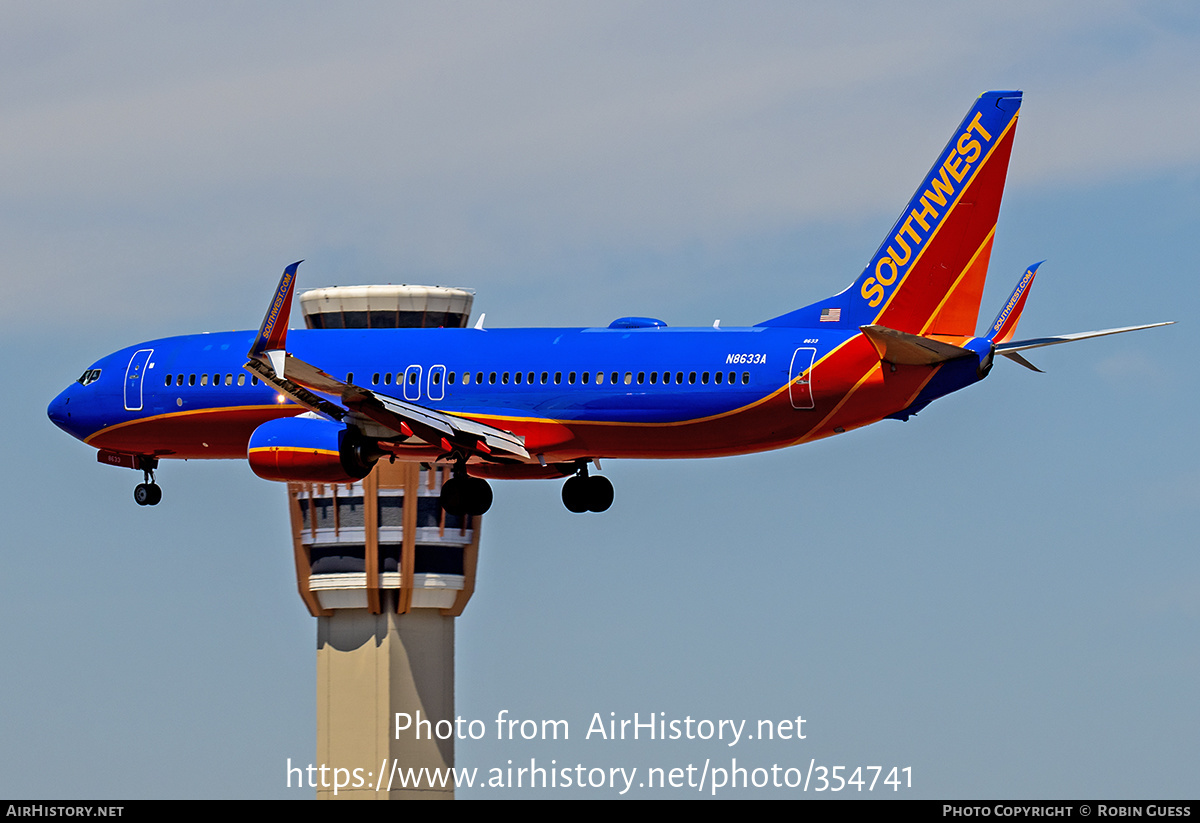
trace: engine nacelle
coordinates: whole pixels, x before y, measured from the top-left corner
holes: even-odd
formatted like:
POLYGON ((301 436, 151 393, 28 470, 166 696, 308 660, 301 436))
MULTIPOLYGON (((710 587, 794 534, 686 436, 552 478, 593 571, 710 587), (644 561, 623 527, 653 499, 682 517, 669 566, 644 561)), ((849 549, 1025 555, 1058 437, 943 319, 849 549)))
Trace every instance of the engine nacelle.
POLYGON ((379 450, 342 424, 326 419, 303 415, 296 417, 275 419, 259 426, 250 437, 247 456, 250 466, 259 477, 275 481, 290 481, 345 483, 363 478, 371 471, 381 454, 379 450))

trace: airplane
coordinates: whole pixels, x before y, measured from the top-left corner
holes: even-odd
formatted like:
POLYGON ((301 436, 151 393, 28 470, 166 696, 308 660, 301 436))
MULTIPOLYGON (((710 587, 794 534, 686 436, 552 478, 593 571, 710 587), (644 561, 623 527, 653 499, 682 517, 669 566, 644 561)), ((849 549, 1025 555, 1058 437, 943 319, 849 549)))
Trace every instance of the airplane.
POLYGON ((1021 353, 1030 349, 1164 325, 1160 323, 1016 341, 1012 339, 1040 263, 1029 267, 983 336, 974 335, 1022 97, 1020 91, 990 91, 976 100, 861 274, 841 293, 747 327, 676 328, 650 317, 621 317, 603 328, 490 329, 480 322, 470 329, 287 329, 299 262, 286 267, 259 330, 179 336, 139 343, 99 359, 49 405, 48 416, 61 429, 98 450, 98 461, 144 472, 133 496, 139 505, 157 505, 163 496, 154 476, 161 459, 246 458, 255 474, 270 480, 342 483, 364 478, 381 458, 453 466, 439 499, 447 514, 483 514, 493 503, 489 479, 565 478, 561 498, 570 512, 605 512, 614 500, 613 486, 599 471, 601 459, 714 457, 752 453, 806 443, 888 419, 906 420, 936 399, 986 378, 997 354, 1038 371, 1021 353))

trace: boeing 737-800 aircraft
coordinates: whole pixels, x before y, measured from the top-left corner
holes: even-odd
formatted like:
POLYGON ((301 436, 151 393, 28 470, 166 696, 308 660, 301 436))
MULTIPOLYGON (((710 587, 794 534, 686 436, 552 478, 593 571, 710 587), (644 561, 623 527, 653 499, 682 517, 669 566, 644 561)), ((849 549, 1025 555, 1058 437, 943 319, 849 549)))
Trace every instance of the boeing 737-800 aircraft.
POLYGON ((935 399, 985 378, 997 353, 1033 369, 1020 353, 1026 349, 1149 327, 1139 326, 1013 342, 1012 338, 1038 265, 1028 268, 993 323, 977 338, 976 324, 1021 101, 1020 91, 994 91, 977 99, 860 276, 839 294, 746 328, 674 328, 655 318, 623 317, 602 328, 287 330, 298 264, 287 267, 259 330, 182 336, 141 343, 101 358, 52 402, 47 413, 57 426, 99 450, 99 461, 144 471, 134 499, 153 506, 162 496, 153 474, 162 458, 246 458, 259 477, 282 481, 348 482, 365 476, 379 459, 452 463, 454 476, 443 485, 441 504, 450 513, 482 514, 493 501, 487 478, 566 478, 561 498, 570 511, 604 511, 613 502, 612 484, 588 470, 603 458, 689 458, 743 454, 805 443, 890 418, 907 419, 935 399))

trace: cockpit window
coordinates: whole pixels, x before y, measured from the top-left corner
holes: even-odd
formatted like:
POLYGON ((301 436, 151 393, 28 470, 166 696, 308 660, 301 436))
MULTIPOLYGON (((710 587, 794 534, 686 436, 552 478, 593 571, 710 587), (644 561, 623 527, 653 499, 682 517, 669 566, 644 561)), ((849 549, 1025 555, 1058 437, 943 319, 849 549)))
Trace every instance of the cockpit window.
POLYGON ((77 382, 84 386, 89 385, 89 384, 98 380, 101 374, 101 369, 95 368, 97 369, 87 369, 77 380, 77 382))

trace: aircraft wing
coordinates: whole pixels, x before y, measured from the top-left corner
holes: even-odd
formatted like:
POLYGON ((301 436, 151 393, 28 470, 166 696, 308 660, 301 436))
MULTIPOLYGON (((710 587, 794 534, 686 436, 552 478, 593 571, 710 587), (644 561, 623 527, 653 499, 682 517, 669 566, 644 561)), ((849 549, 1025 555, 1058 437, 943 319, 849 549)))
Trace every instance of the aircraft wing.
POLYGON ((402 435, 407 433, 433 445, 440 445, 448 451, 447 445, 456 442, 488 456, 496 451, 528 460, 529 455, 521 439, 512 433, 465 418, 449 414, 348 384, 342 395, 343 402, 353 411, 402 435))
POLYGON ((390 396, 340 380, 287 352, 283 358, 252 358, 245 366, 287 396, 309 409, 348 423, 358 422, 354 418, 365 418, 383 428, 381 439, 405 440, 414 438, 450 451, 456 446, 488 456, 496 452, 523 459, 530 458, 522 440, 511 432, 390 396), (315 393, 339 397, 343 405, 331 402, 315 393), (283 378, 275 370, 272 359, 282 364, 283 378))
POLYGON ((337 420, 361 426, 366 421, 376 424, 368 435, 387 440, 406 440, 414 438, 449 452, 457 448, 489 457, 495 452, 526 459, 530 457, 521 438, 511 432, 379 393, 341 380, 286 352, 287 322, 298 262, 285 270, 256 340, 249 352, 245 367, 302 406, 337 420), (338 397, 343 405, 333 402, 321 395, 338 397))

